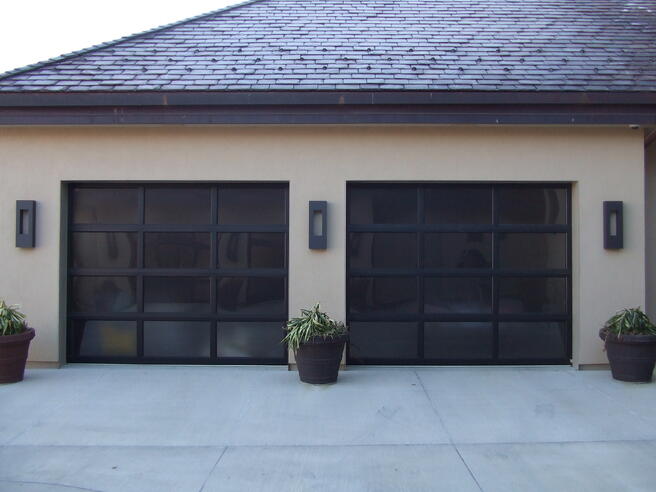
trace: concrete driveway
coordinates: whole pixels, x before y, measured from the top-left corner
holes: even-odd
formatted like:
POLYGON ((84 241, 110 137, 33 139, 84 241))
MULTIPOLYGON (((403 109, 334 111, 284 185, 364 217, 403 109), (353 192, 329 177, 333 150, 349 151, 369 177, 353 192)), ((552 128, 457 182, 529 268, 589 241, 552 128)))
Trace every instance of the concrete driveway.
POLYGON ((0 386, 0 491, 59 492, 81 490, 130 492, 162 491, 435 491, 614 491, 656 490, 656 384, 642 385, 615 382, 607 371, 578 372, 570 368, 382 368, 350 369, 341 373, 338 384, 324 387, 301 384, 296 374, 277 367, 90 366, 71 365, 59 370, 28 370, 24 383, 0 386))

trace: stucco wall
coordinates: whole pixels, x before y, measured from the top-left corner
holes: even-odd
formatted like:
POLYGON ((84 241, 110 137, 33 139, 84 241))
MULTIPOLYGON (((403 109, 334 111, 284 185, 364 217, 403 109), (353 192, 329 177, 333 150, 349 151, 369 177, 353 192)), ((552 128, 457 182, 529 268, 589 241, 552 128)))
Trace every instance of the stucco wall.
POLYGON ((190 127, 0 128, 0 163, 2 167, 0 227, 4 232, 0 244, 4 273, 0 278, 0 296, 21 305, 38 333, 29 355, 32 361, 56 361, 59 357, 60 224, 61 181, 114 180, 284 180, 290 182, 290 314, 318 300, 337 319, 345 316, 345 193, 347 180, 418 180, 565 181, 573 183, 574 363, 591 364, 606 362, 596 333, 604 320, 620 307, 645 304, 644 159, 643 132, 623 128, 405 127, 314 127, 190 127), (31 251, 14 248, 14 203, 17 198, 38 200, 37 248, 31 251), (602 200, 623 200, 625 204, 625 249, 609 252, 602 248, 602 200), (322 253, 307 248, 307 201, 326 199, 329 203, 329 249, 322 253))
POLYGON ((646 244, 646 266, 645 270, 646 278, 646 310, 648 315, 656 322, 656 256, 654 253, 656 250, 656 143, 652 143, 646 150, 645 157, 645 198, 646 244))

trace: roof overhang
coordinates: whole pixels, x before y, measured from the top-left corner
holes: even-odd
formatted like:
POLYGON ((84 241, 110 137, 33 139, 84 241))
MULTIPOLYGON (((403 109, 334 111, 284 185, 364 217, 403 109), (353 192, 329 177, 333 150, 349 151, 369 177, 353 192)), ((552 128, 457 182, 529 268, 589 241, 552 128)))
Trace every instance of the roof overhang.
POLYGON ((149 124, 478 124, 613 125, 633 125, 656 126, 656 92, 512 92, 490 91, 335 91, 171 92, 6 92, 0 93, 0 125, 112 125, 149 124))

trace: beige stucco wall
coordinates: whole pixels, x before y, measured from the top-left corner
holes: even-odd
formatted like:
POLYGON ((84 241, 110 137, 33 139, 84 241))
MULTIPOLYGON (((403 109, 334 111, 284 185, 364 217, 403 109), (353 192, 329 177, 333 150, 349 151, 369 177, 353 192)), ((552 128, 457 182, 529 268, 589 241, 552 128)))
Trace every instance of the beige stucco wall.
POLYGON ((656 250, 656 142, 650 145, 646 150, 645 157, 645 201, 646 241, 646 310, 648 315, 656 322, 656 256, 654 253, 656 250))
POLYGON ((59 342, 60 228, 61 181, 76 180, 282 180, 290 182, 290 314, 318 300, 336 318, 345 317, 345 193, 347 180, 567 181, 573 183, 574 340, 574 363, 591 364, 606 362, 596 332, 606 318, 623 306, 645 305, 644 160, 643 133, 625 128, 602 128, 432 127, 428 126, 386 127, 325 126, 301 127, 170 127, 0 128, 0 164, 2 168, 0 226, 3 232, 0 250, 4 270, 0 280, 0 297, 21 305, 38 333, 29 355, 32 361, 56 361, 60 356, 59 342), (37 248, 31 251, 14 248, 14 202, 17 198, 38 200, 37 248), (609 252, 602 248, 602 200, 623 200, 625 204, 625 249, 609 252), (329 250, 318 253, 307 248, 307 201, 325 200, 329 201, 329 250))

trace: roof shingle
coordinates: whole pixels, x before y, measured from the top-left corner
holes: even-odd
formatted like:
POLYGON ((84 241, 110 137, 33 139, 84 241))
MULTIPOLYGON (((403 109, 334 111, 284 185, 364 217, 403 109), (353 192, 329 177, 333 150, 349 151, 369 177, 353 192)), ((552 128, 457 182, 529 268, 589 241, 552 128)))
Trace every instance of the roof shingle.
POLYGON ((473 90, 494 91, 656 91, 656 2, 647 0, 256 0, 47 62, 0 77, 0 91, 63 91, 67 92, 180 90, 188 91, 225 90, 473 90))

